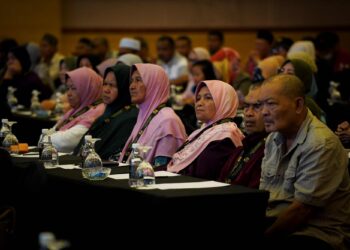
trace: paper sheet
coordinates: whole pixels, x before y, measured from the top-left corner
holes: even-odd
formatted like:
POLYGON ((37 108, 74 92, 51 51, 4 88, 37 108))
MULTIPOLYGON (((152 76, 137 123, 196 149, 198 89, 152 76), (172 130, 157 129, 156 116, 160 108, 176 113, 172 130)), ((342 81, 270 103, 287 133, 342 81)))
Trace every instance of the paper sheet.
MULTIPOLYGON (((39 158, 39 152, 29 152, 25 154, 12 154, 11 153, 12 157, 23 158, 39 158)), ((58 156, 70 155, 68 154, 70 153, 64 153, 58 152, 58 156)))
POLYGON ((166 171, 156 171, 155 174, 156 177, 170 177, 181 176, 178 174, 166 171))
POLYGON ((190 189, 207 188, 211 188, 229 186, 229 185, 230 184, 224 183, 213 181, 204 181, 202 182, 197 182, 177 183, 171 183, 157 184, 156 183, 154 187, 162 190, 175 189, 190 189))
POLYGON ((116 180, 120 180, 129 179, 129 175, 128 173, 126 174, 117 174, 109 175, 108 177, 116 180))
POLYGON ((58 156, 70 155, 70 153, 66 153, 58 152, 58 156))
POLYGON ((61 165, 56 166, 59 168, 71 170, 69 169, 81 169, 78 165, 68 164, 65 164, 61 165))
POLYGON ((39 155, 37 154, 11 154, 12 157, 19 158, 39 158, 39 155))
MULTIPOLYGON (((165 171, 157 171, 156 173, 155 171, 155 176, 158 177, 170 177, 179 176, 179 174, 169 172, 165 171)), ((129 174, 127 173, 125 174, 119 174, 109 175, 108 177, 113 179, 120 180, 129 179, 129 174)))

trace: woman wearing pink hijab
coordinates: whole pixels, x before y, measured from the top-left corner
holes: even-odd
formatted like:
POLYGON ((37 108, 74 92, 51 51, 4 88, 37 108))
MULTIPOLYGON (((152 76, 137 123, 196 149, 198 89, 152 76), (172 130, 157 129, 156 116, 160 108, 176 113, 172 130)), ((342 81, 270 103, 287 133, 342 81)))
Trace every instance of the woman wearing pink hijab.
POLYGON ((179 146, 182 145, 186 138, 185 128, 180 119, 171 108, 164 106, 169 97, 169 80, 165 72, 160 66, 152 64, 135 64, 131 70, 131 75, 130 92, 132 103, 139 105, 139 112, 137 121, 119 159, 120 162, 126 162, 130 156, 132 143, 138 143, 144 146, 151 146, 152 148, 148 152, 145 159, 155 166, 166 165, 179 146))
POLYGON ((63 152, 71 152, 78 144, 82 137, 88 130, 94 121, 103 114, 105 107, 100 98, 102 91, 102 78, 94 71, 86 67, 83 67, 66 73, 67 97, 71 108, 57 123, 53 128, 58 132, 52 133, 51 138, 52 142, 58 151, 63 152))
POLYGON ((219 177, 221 169, 234 148, 242 145, 243 134, 232 120, 235 117, 238 106, 238 97, 233 87, 224 82, 215 80, 201 82, 197 87, 195 95, 196 99, 195 108, 197 119, 204 123, 203 127, 193 132, 186 141, 173 156, 172 161, 168 164, 167 169, 169 171, 202 178, 215 180, 219 177))

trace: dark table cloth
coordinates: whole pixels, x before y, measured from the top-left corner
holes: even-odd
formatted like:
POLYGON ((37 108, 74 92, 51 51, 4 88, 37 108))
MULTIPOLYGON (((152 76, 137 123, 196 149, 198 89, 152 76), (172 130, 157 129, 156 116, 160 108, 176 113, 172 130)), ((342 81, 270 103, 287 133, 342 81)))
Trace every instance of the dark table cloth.
MULTIPOLYGON (((32 159, 14 158, 14 169, 20 170, 28 175, 26 179, 34 178, 33 181, 23 182, 24 187, 17 187, 9 202, 15 203, 18 209, 20 219, 18 236, 23 244, 28 248, 28 244, 35 242, 39 231, 52 231, 59 237, 71 241, 74 249, 117 249, 128 244, 133 248, 149 240, 153 243, 148 248, 155 246, 170 247, 187 245, 203 246, 207 244, 228 245, 244 245, 244 248, 235 247, 235 249, 243 249, 260 241, 262 236, 268 196, 267 192, 252 189, 239 186, 231 186, 216 188, 169 190, 145 190, 133 189, 128 186, 128 180, 116 180, 109 178, 102 181, 92 181, 82 178, 81 170, 44 169, 40 162, 32 159)), ((175 183, 201 181, 205 180, 186 176, 162 177, 156 178, 156 183, 175 183)), ((72 156, 61 156, 59 164, 79 163, 80 159, 72 156)), ((111 174, 128 173, 128 167, 113 167, 111 174)))

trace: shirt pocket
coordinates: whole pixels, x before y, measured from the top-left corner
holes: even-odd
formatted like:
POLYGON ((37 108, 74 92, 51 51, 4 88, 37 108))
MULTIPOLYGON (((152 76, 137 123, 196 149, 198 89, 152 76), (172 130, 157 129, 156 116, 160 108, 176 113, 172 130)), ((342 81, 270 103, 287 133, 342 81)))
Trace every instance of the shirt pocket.
POLYGON ((286 192, 289 194, 294 194, 295 188, 294 189, 294 184, 296 180, 296 165, 292 163, 292 164, 289 165, 284 174, 283 188, 285 192, 286 192))

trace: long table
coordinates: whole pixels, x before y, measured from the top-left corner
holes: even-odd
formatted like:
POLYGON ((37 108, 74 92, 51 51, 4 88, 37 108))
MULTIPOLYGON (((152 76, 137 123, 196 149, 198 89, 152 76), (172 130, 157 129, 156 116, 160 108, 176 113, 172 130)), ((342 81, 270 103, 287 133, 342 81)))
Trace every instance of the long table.
MULTIPOLYGON (((30 172, 40 182, 33 195, 21 195, 20 211, 26 222, 21 230, 25 230, 27 225, 35 225, 35 231, 52 231, 60 237, 70 240, 75 249, 115 249, 123 243, 134 247, 143 242, 151 240, 152 244, 163 246, 167 239, 170 246, 192 243, 197 246, 206 244, 235 242, 233 244, 255 244, 261 240, 268 197, 269 193, 240 186, 229 186, 217 188, 166 190, 142 190, 130 188, 127 180, 116 180, 109 178, 102 181, 92 181, 82 178, 81 170, 44 169, 39 162, 21 158, 14 159, 16 167, 22 169, 31 168, 30 172)), ((204 180, 187 176, 157 178, 156 183, 172 183, 195 182, 204 180)), ((67 156, 60 158, 61 164, 76 163, 78 158, 67 156)), ((112 168, 111 174, 128 173, 128 167, 112 168)), ((29 242, 31 237, 26 237, 29 242)))

